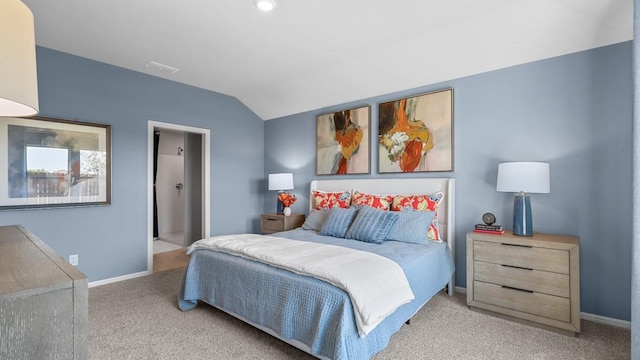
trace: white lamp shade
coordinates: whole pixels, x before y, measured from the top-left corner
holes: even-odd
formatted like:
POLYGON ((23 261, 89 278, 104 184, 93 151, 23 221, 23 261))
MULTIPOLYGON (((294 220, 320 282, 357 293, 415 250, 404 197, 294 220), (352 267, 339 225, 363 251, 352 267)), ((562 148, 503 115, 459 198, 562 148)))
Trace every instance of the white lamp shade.
POLYGON ((271 190, 278 190, 276 191, 285 190, 289 190, 294 189, 293 180, 293 173, 277 173, 275 174, 269 174, 268 189, 271 190))
POLYGON ((1 0, 0 5, 0 116, 30 116, 38 113, 38 101, 37 78, 34 21, 33 15, 29 8, 19 0, 1 0))
POLYGON ((497 185, 496 190, 502 192, 547 193, 550 193, 549 163, 540 162, 508 162, 506 163, 500 163, 498 169, 497 185))

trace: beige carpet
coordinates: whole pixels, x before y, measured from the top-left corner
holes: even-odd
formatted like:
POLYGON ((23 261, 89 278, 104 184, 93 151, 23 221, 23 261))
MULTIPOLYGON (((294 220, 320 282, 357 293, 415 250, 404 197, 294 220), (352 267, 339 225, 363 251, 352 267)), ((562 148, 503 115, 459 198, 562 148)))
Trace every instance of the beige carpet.
MULTIPOLYGON (((183 269, 156 273, 149 276, 89 289, 89 359, 235 359, 314 359, 309 355, 209 306, 201 305, 184 313, 177 308, 178 289, 183 269)), ((375 356, 374 360, 397 359, 536 359, 630 359, 630 331, 587 321, 582 322, 582 332, 579 337, 570 337, 467 310, 464 293, 451 297, 440 293, 412 319, 411 325, 405 326, 392 337, 389 347, 375 356)))

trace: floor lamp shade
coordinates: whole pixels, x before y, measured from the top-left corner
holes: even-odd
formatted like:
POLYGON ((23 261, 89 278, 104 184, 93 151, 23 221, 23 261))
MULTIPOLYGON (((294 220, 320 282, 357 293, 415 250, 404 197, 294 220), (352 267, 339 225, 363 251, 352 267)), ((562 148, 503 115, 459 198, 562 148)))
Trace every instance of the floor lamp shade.
POLYGON ((36 59, 34 22, 33 14, 27 6, 18 0, 2 0, 0 6, 0 116, 30 116, 38 113, 38 97, 36 59))
MULTIPOLYGON (((269 174, 268 183, 268 189, 271 191, 279 191, 278 195, 286 190, 290 190, 294 189, 293 177, 293 173, 277 173, 273 174, 269 174)), ((277 214, 283 214, 284 207, 281 201, 277 197, 277 214)))
POLYGON ((509 162, 507 163, 500 163, 498 169, 497 185, 496 190, 502 192, 514 192, 513 215, 513 231, 514 235, 523 236, 533 236, 532 215, 529 193, 550 193, 549 164, 540 162, 509 162))

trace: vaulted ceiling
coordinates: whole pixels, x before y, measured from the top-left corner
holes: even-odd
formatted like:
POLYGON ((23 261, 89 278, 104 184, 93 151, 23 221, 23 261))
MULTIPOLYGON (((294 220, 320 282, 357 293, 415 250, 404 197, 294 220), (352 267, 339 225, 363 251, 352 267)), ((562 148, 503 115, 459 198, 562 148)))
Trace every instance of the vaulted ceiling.
POLYGON ((22 0, 34 12, 37 44, 49 48, 236 97, 265 120, 403 90, 519 64, 630 40, 633 36, 633 0, 286 0, 277 0, 277 7, 270 14, 259 11, 250 0, 115 0, 105 1, 63 0, 59 1, 22 0), (174 73, 145 66, 151 61, 179 69, 174 73))

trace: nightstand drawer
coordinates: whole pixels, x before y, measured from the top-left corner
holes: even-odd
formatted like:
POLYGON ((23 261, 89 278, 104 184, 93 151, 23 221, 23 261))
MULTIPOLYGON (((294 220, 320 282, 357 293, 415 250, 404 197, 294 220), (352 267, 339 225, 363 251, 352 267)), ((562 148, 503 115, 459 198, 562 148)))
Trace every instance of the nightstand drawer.
POLYGON ((274 214, 263 214, 261 217, 261 230, 263 234, 269 234, 277 232, 286 231, 294 229, 300 227, 304 223, 306 215, 302 214, 293 213, 289 216, 274 214))
POLYGON ((518 311, 548 318, 566 322, 570 322, 570 300, 566 298, 514 289, 497 285, 489 284, 482 282, 474 281, 474 289, 473 296, 476 301, 518 311))
POLYGON ((284 231, 284 227, 285 223, 281 216, 273 215, 263 215, 262 218, 262 224, 263 230, 268 231, 277 232, 284 231))
POLYGON ((540 293, 569 298, 570 296, 569 275, 524 268, 520 268, 504 265, 476 261, 474 264, 474 280, 528 290, 540 293))
POLYGON ((569 251, 537 247, 525 246, 483 241, 474 241, 474 260, 533 269, 548 271, 565 274, 569 274, 569 251))

